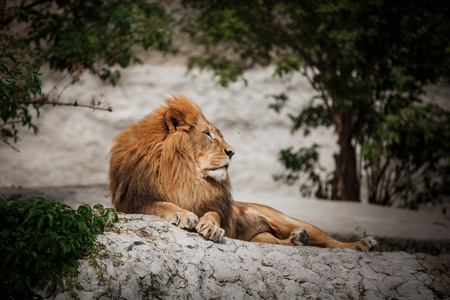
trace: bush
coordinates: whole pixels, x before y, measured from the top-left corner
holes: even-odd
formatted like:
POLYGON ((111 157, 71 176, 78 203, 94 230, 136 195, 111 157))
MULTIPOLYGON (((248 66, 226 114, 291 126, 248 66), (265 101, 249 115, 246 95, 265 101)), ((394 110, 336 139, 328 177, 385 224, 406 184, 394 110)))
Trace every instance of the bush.
POLYGON ((53 293, 58 287, 64 291, 64 276, 74 277, 78 275, 79 259, 88 256, 95 256, 104 246, 96 241, 96 234, 102 233, 107 225, 118 220, 117 213, 111 208, 105 208, 101 205, 96 205, 92 208, 88 205, 81 206, 76 210, 55 200, 49 200, 42 198, 38 198, 33 202, 0 201, 0 299, 22 299, 39 297, 33 290, 50 283, 53 293))
POLYGON ((428 203, 435 204, 444 203, 450 199, 449 177, 450 169, 450 113, 435 105, 429 104, 427 105, 415 105, 404 108, 397 114, 388 114, 380 124, 374 139, 363 144, 362 149, 362 155, 365 160, 365 170, 368 179, 369 193, 369 202, 384 205, 394 205, 417 210, 423 204, 428 203))

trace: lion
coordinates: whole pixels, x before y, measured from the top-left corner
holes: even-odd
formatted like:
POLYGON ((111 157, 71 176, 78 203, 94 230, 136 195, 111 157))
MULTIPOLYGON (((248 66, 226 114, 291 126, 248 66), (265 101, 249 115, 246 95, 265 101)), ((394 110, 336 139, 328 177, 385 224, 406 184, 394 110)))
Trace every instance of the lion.
POLYGON ((340 242, 313 225, 290 217, 268 206, 259 204, 234 201, 231 194, 231 187, 228 170, 232 158, 235 153, 233 148, 225 142, 223 134, 207 120, 197 105, 181 94, 165 100, 167 105, 162 105, 147 117, 118 134, 111 150, 109 177, 112 202, 117 212, 156 215, 181 228, 196 231, 205 238, 216 242, 221 240, 223 236, 246 241, 300 246, 305 245, 336 248, 347 248, 367 252, 376 245, 376 241, 370 236, 356 242, 348 243, 340 242))

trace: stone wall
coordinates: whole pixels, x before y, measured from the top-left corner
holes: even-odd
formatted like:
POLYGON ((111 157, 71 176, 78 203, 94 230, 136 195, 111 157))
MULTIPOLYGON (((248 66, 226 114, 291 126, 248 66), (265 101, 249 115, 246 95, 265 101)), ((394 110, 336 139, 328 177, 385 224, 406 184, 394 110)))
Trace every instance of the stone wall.
MULTIPOLYGON (((351 250, 327 249, 275 245, 246 242, 225 238, 219 243, 207 241, 195 233, 182 230, 155 216, 129 215, 120 214, 120 222, 116 224, 114 229, 98 236, 98 240, 106 245, 111 254, 101 260, 105 267, 104 271, 106 281, 101 283, 97 277, 98 268, 90 265, 87 259, 82 261, 80 269, 78 295, 82 299, 198 299, 417 299, 448 299, 450 294, 449 254, 434 256, 428 254, 399 252, 380 252, 362 253, 351 250)), ((67 292, 50 295, 42 291, 44 297, 54 299, 65 299, 69 296, 67 292)))

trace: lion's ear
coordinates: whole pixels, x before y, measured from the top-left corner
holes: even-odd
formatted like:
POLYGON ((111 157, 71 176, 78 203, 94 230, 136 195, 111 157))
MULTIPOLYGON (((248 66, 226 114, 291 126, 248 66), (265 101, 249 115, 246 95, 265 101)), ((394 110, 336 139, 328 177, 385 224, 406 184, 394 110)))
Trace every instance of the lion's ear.
POLYGON ((189 128, 189 127, 186 122, 186 118, 184 114, 178 110, 174 109, 169 109, 165 116, 165 121, 170 133, 173 133, 180 130, 185 130, 189 128))

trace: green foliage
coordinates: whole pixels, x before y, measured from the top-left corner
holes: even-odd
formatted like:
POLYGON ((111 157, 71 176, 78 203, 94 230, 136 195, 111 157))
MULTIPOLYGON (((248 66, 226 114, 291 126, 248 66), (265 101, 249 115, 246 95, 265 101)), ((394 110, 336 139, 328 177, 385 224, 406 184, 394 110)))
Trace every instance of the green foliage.
POLYGON ((280 151, 279 159, 282 164, 286 168, 286 172, 278 175, 274 175, 274 179, 278 181, 280 180, 291 185, 300 179, 300 174, 307 174, 306 178, 302 178, 300 189, 303 195, 310 197, 313 195, 318 198, 324 199, 328 198, 329 176, 324 175, 325 169, 319 165, 319 155, 318 150, 321 146, 315 144, 309 148, 301 148, 295 152, 291 148, 285 149, 280 151))
MULTIPOLYGON (((212 67, 216 76, 219 78, 217 83, 222 86, 227 87, 230 82, 236 81, 243 75, 244 71, 241 65, 231 61, 226 60, 221 57, 215 56, 197 56, 195 57, 190 57, 188 60, 188 71, 192 71, 195 66, 206 66, 207 65, 212 67)), ((204 70, 204 67, 200 68, 204 70)))
POLYGON ((289 98, 288 97, 285 93, 281 93, 279 94, 275 94, 270 96, 275 100, 275 103, 270 104, 268 108, 272 109, 278 113, 279 113, 286 104, 289 98))
POLYGON ((183 5, 187 8, 182 29, 191 36, 193 41, 205 46, 206 54, 193 57, 191 61, 191 66, 211 69, 218 77, 218 83, 224 86, 239 79, 245 71, 256 64, 267 65, 273 61, 270 52, 274 38, 275 40, 279 33, 277 26, 273 21, 273 15, 270 9, 274 7, 273 1, 268 1, 261 5, 256 1, 206 1, 184 0, 183 5))
POLYGON ((297 115, 292 114, 288 114, 288 117, 292 120, 292 125, 291 132, 294 133, 302 127, 304 136, 308 136, 313 128, 317 128, 321 126, 330 127, 332 124, 327 112, 327 108, 324 104, 319 102, 315 104, 311 101, 310 105, 305 108, 297 115))
POLYGON ((377 130, 377 134, 374 139, 365 143, 362 148, 362 153, 367 162, 366 166, 369 177, 369 183, 371 187, 370 202, 388 205, 396 204, 400 206, 416 209, 420 204, 428 202, 435 203, 440 203, 445 199, 450 197, 449 179, 450 163, 450 113, 443 110, 437 106, 429 104, 425 106, 413 106, 402 109, 398 114, 387 114, 377 130))
MULTIPOLYGON (((41 82, 39 77, 42 73, 27 64, 16 60, 14 56, 7 54, 2 54, 0 57, 0 113, 3 124, 0 128, 0 138, 13 138, 17 143, 17 135, 16 122, 20 122, 21 126, 27 126, 33 129, 36 134, 38 129, 31 121, 28 105, 21 105, 21 102, 41 95, 41 82)), ((33 105, 39 114, 39 106, 33 105)))
MULTIPOLYGON (((386 115, 399 115, 417 103, 426 85, 436 83, 443 78, 450 78, 450 23, 448 19, 450 8, 445 0, 432 0, 407 4, 403 1, 370 0, 366 1, 289 0, 275 1, 204 1, 184 0, 183 4, 190 9, 188 21, 184 25, 185 31, 190 34, 193 40, 205 46, 205 54, 192 59, 190 67, 208 68, 212 70, 222 85, 238 80, 244 71, 254 66, 276 65, 274 76, 284 76, 298 71, 305 75, 317 94, 308 105, 289 115, 293 123, 292 132, 302 129, 307 136, 314 127, 335 125, 340 152, 335 155, 336 169, 332 183, 333 197, 350 200, 359 200, 359 180, 363 171, 375 173, 377 177, 390 176, 368 159, 365 170, 359 169, 356 149, 368 142, 382 142, 383 138, 378 129, 387 121, 386 115)), ((380 152, 384 160, 398 159, 391 155, 409 157, 413 147, 408 147, 402 152, 388 151, 380 152)), ((287 101, 287 96, 283 93, 276 96, 272 109, 280 111, 287 101)), ((397 135, 404 140, 418 133, 398 128, 397 135)), ((421 181, 425 184, 430 178, 428 173, 422 173, 421 181)), ((413 168, 415 161, 401 158, 403 162, 413 168)), ((303 163, 308 160, 308 156, 293 155, 303 163)), ((442 141, 436 140, 435 148, 446 148, 442 141)), ((427 122, 426 126, 443 126, 440 119, 433 124, 427 122)), ((293 165, 284 161, 286 152, 282 152, 281 159, 284 165, 293 165)), ((439 151, 440 158, 446 158, 439 151)), ((385 203, 378 198, 377 203, 385 203)), ((381 187, 370 186, 375 190, 381 187)), ((366 156, 358 158, 364 161, 366 156)), ((400 127, 408 125, 399 123, 400 127)))
POLYGON ((169 51, 172 35, 172 28, 168 25, 173 21, 161 5, 142 0, 134 1, 105 0, 73 1, 33 1, 27 4, 19 3, 7 7, 7 19, 9 23, 16 22, 27 25, 27 29, 24 34, 14 36, 14 50, 18 50, 18 46, 23 46, 26 53, 34 63, 41 65, 48 62, 51 68, 56 70, 73 72, 73 66, 81 65, 114 84, 117 80, 117 73, 110 72, 110 68, 116 65, 124 68, 140 60, 132 50, 132 46, 140 46, 146 49, 151 47, 163 51, 169 51))
POLYGON ((1 1, 0 6, 0 74, 0 91, 2 119, 0 137, 5 143, 8 138, 18 139, 16 124, 21 123, 37 132, 37 128, 32 122, 31 108, 37 109, 44 104, 55 105, 60 99, 49 94, 41 94, 41 86, 39 68, 46 63, 53 70, 60 71, 69 75, 72 79, 72 83, 79 81, 81 73, 87 70, 114 85, 120 80, 119 68, 125 68, 132 64, 141 62, 135 51, 139 48, 147 49, 152 48, 165 53, 171 50, 174 21, 161 4, 143 0, 131 1, 110 0, 70 1, 49 0, 45 1, 34 0, 30 1, 1 1))
POLYGON ((106 226, 118 220, 116 212, 110 208, 105 209, 102 205, 95 205, 93 209, 88 205, 84 205, 75 210, 66 205, 54 200, 47 200, 43 198, 38 198, 33 202, 0 201, 0 279, 1 285, 0 294, 2 299, 22 299, 35 297, 34 289, 44 286, 49 282, 54 292, 57 288, 64 289, 63 276, 75 277, 78 273, 79 259, 88 256, 96 255, 103 246, 96 241, 96 234, 104 232, 106 226))

